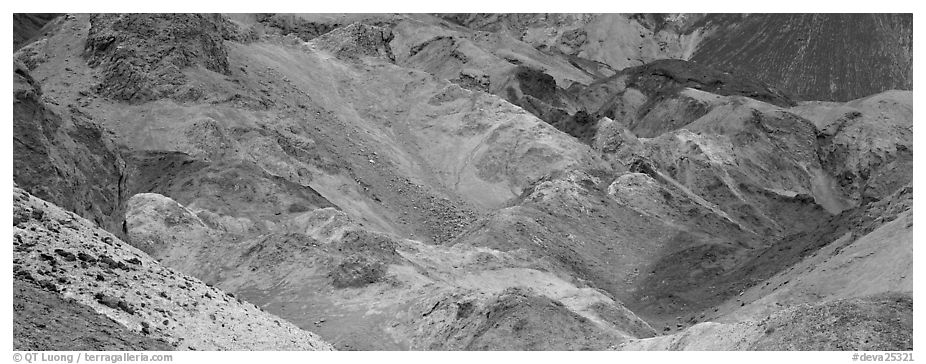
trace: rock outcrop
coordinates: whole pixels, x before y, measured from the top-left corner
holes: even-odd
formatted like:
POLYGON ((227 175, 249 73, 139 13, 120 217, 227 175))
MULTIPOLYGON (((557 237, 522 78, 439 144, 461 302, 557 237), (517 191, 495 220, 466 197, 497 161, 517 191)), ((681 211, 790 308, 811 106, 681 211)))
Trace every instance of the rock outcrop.
POLYGON ((136 103, 155 100, 166 97, 172 97, 178 100, 195 100, 202 96, 202 90, 190 85, 182 70, 187 67, 198 66, 225 75, 230 74, 227 52, 222 35, 231 32, 226 28, 234 26, 219 15, 187 14, 101 14, 91 16, 85 49, 85 55, 90 66, 101 69, 102 75, 97 91, 102 95, 116 100, 136 103))

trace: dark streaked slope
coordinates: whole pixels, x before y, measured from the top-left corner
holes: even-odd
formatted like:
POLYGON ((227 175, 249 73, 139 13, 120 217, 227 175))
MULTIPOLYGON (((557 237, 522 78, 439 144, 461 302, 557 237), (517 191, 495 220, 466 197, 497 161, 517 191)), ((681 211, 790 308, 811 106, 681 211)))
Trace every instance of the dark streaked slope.
POLYGON ((13 13, 13 47, 14 51, 29 43, 35 37, 40 34, 43 27, 60 14, 54 13, 13 13))
POLYGON ((912 89, 912 14, 758 14, 745 17, 715 14, 704 20, 719 28, 713 35, 704 39, 692 57, 694 61, 742 75, 754 77, 791 92, 795 98, 806 100, 830 100, 847 101, 891 89, 912 89))
POLYGON ((125 162, 108 134, 89 116, 70 105, 67 109, 46 101, 41 86, 22 63, 14 62, 13 87, 13 179, 24 189, 63 208, 77 213, 112 231, 118 231, 122 213, 119 201, 125 190, 123 175, 125 162))

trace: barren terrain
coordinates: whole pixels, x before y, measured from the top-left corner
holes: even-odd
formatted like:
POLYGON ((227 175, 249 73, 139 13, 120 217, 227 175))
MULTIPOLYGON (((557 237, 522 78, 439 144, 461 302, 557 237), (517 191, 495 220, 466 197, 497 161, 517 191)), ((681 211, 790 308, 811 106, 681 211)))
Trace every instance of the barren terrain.
MULTIPOLYGON (((68 14, 53 18, 21 17, 14 42, 14 338, 16 350, 138 349, 143 350, 906 350, 912 349, 912 95, 905 38, 879 52, 900 68, 873 68, 881 79, 851 81, 815 57, 769 58, 761 44, 791 44, 809 28, 835 37, 849 25, 840 17, 821 17, 783 34, 777 17, 634 14, 68 14), (48 330, 82 330, 68 323, 35 320, 47 312, 79 318, 87 331, 54 340, 48 330), (727 54, 716 44, 755 28, 759 39, 727 54), (750 63, 762 71, 731 72, 726 68, 750 63), (818 80, 833 84, 822 92, 818 80)), ((830 53, 810 40, 799 48, 830 53)), ((906 27, 902 16, 879 26, 906 27)), ((852 59, 849 70, 874 58, 852 59)), ((869 37, 850 45, 863 49, 869 37)))

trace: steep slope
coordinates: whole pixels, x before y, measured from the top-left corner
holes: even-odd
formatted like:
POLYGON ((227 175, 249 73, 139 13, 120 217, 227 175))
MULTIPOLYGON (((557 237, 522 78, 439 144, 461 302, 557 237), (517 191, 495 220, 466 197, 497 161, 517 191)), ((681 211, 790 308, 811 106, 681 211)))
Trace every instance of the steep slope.
POLYGON ((14 277, 13 287, 13 349, 24 351, 62 351, 77 350, 100 351, 106 350, 123 351, 153 350, 160 351, 173 350, 173 346, 163 341, 148 337, 128 329, 110 318, 97 312, 92 309, 73 300, 64 298, 40 287, 36 283, 14 277))
POLYGON ((716 14, 703 20, 720 28, 701 41, 690 60, 740 75, 751 76, 785 90, 800 100, 846 101, 893 89, 912 90, 912 14, 754 14, 746 16, 716 14))
POLYGON ((14 52, 28 43, 41 34, 43 28, 55 18, 62 14, 52 13, 13 13, 13 50, 14 52))
POLYGON ((111 231, 118 231, 122 217, 120 202, 126 189, 124 178, 125 161, 110 137, 89 115, 82 112, 72 104, 65 108, 53 98, 43 95, 42 88, 21 62, 14 62, 13 145, 13 178, 21 187, 42 198, 52 201, 67 209, 78 213, 111 231))
MULTIPOLYGON (((93 324, 113 326, 113 320, 130 333, 123 341, 142 340, 138 344, 149 348, 162 347, 167 344, 180 350, 323 350, 331 347, 312 333, 303 331, 249 304, 236 300, 224 292, 162 266, 142 252, 126 244, 82 218, 37 198, 18 188, 14 188, 13 255, 14 276, 19 280, 36 284, 53 295, 70 301, 65 306, 72 310, 86 312, 87 307, 111 320, 108 324, 101 317, 83 313, 93 324), (147 338, 166 341, 160 344, 147 338)), ((13 314, 26 321, 35 307, 20 306, 13 314)), ((133 345, 120 340, 111 342, 102 349, 114 350, 121 345, 133 345)), ((87 335, 98 335, 99 326, 86 327, 87 335)), ((39 341, 32 344, 64 345, 59 341, 39 341)), ((68 350, 81 345, 81 341, 74 341, 68 350)), ((48 350, 52 347, 44 347, 39 350, 48 350)))

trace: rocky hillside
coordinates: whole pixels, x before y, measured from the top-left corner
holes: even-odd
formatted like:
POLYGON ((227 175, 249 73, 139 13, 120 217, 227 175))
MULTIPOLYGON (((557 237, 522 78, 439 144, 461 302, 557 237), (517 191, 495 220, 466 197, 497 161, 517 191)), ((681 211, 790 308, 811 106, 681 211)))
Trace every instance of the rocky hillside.
POLYGON ((124 170, 125 162, 110 137, 90 116, 76 108, 75 104, 63 105, 43 94, 41 85, 31 76, 27 66, 19 62, 14 62, 13 119, 14 180, 20 182, 22 188, 38 196, 55 202, 64 208, 77 213, 112 231, 118 231, 121 220, 120 202, 125 192, 124 170))
POLYGON ((882 199, 912 179, 912 100, 912 92, 900 91, 888 91, 845 103, 807 102, 793 109, 795 113, 812 121, 818 129, 821 151, 821 163, 830 175, 835 177, 844 194, 855 200, 874 201, 882 199))
POLYGON ((482 31, 506 33, 542 50, 560 53, 606 65, 609 69, 618 70, 651 62, 660 59, 688 59, 704 35, 704 31, 695 27, 705 15, 697 14, 438 14, 438 16, 471 29, 482 31))
POLYGON ((637 66, 661 59, 689 60, 743 77, 758 79, 785 91, 794 98, 802 100, 846 101, 893 89, 912 90, 912 14, 438 14, 442 18, 475 30, 503 33, 521 40, 537 48, 602 63, 614 70, 637 66))
POLYGON ((34 351, 54 350, 58 351, 79 350, 102 351, 106 350, 127 351, 153 350, 158 351, 174 350, 175 348, 166 342, 131 330, 110 318, 72 299, 66 298, 44 288, 32 281, 15 277, 13 283, 13 308, 16 313, 13 320, 13 350, 34 351))
POLYGON ((41 350, 85 348, 100 350, 117 350, 121 348, 199 350, 323 350, 332 348, 319 338, 203 282, 165 267, 141 251, 127 244, 81 217, 15 188, 13 192, 13 273, 16 283, 14 302, 18 336, 16 350, 41 350), (54 325, 65 330, 67 336, 50 339, 54 325), (78 326, 74 319, 85 321, 88 326, 78 326), (65 317, 69 323, 59 323, 65 317))
POLYGON ((430 245, 365 229, 343 212, 330 208, 303 212, 280 224, 275 233, 255 235, 229 229, 217 229, 206 211, 196 213, 159 194, 139 194, 129 200, 126 218, 129 240, 166 264, 231 292, 303 327, 322 334, 340 349, 577 349, 585 346, 603 350, 629 338, 652 336, 653 330, 615 299, 547 272, 549 268, 520 254, 477 248, 448 248, 430 245), (552 340, 544 333, 550 329, 548 320, 555 317, 562 321, 556 326, 562 335, 586 341, 552 340), (519 326, 520 338, 509 338, 495 331, 501 322, 519 326))
POLYGON ((912 294, 886 294, 860 298, 837 300, 825 303, 805 304, 775 313, 759 321, 746 321, 734 324, 706 323, 695 325, 682 333, 629 343, 621 347, 622 350, 715 350, 835 351, 862 349, 878 350, 884 348, 901 351, 908 351, 913 349, 911 312, 912 314, 912 294))
POLYGON ((425 14, 68 14, 14 54, 14 179, 17 184, 14 224, 18 344, 28 348, 93 346, 76 336, 55 341, 39 330, 31 335, 38 297, 91 323, 87 333, 109 347, 203 349, 476 350, 767 349, 906 350, 910 345, 912 273, 912 91, 887 91, 844 102, 808 101, 757 73, 746 76, 691 59, 716 36, 733 32, 750 17, 653 15, 425 14), (834 332, 833 320, 850 323, 834 332), (795 343, 794 334, 813 339, 795 343))

